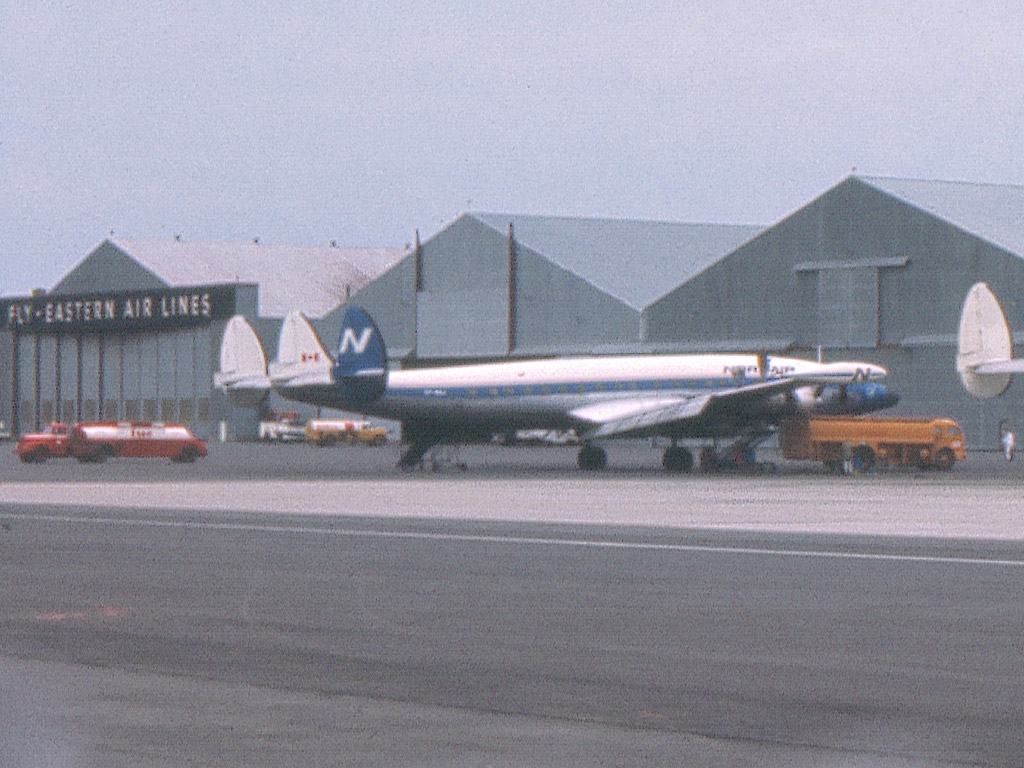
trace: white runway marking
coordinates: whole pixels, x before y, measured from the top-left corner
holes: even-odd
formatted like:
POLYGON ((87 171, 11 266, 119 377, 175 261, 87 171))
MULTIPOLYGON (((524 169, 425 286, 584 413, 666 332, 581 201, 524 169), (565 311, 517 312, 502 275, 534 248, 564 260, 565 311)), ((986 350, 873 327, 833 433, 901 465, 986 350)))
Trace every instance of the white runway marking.
POLYGON ((988 565, 1010 567, 1024 567, 1024 560, 991 559, 978 557, 845 552, 837 551, 679 544, 503 535, 435 533, 418 531, 390 531, 293 525, 276 525, 253 523, 225 523, 189 520, 159 520, 107 517, 84 517, 40 514, 2 513, 0 519, 71 524, 120 525, 135 527, 175 528, 272 533, 287 533, 349 537, 528 545, 680 552, 709 553, 859 560, 988 565))

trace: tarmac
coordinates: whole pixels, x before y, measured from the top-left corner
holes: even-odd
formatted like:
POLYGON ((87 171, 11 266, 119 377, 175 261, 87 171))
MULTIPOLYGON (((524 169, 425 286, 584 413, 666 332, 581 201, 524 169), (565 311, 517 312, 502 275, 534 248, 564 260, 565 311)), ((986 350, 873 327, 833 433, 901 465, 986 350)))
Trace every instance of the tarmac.
POLYGON ((636 443, 610 449, 611 470, 588 474, 573 468, 574 448, 506 448, 487 446, 465 449, 435 470, 406 473, 393 469, 398 447, 317 449, 310 446, 212 445, 210 457, 189 468, 162 460, 114 459, 103 465, 82 465, 70 460, 52 460, 44 465, 23 465, 10 455, 0 465, 0 500, 9 504, 59 504, 146 509, 438 519, 644 526, 649 527, 989 539, 1024 540, 1024 507, 1021 503, 1024 462, 1007 462, 997 453, 975 453, 948 472, 896 468, 858 476, 836 476, 813 464, 779 463, 775 473, 748 475, 666 474, 657 467, 660 452, 636 443))

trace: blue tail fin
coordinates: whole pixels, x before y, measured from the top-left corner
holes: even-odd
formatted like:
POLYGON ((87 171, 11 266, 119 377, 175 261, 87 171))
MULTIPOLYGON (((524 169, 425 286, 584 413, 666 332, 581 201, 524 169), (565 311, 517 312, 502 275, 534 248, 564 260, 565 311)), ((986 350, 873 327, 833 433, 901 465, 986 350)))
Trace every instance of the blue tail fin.
POLYGON ((342 318, 339 342, 335 365, 332 369, 333 378, 344 400, 355 406, 376 400, 385 390, 387 378, 387 358, 383 337, 370 316, 360 307, 353 305, 347 308, 342 318))

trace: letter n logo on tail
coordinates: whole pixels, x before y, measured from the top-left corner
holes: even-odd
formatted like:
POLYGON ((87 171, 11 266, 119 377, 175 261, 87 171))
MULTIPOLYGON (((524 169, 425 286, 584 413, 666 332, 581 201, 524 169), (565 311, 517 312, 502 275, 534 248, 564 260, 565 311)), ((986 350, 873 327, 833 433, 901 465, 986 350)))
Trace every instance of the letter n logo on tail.
POLYGON ((365 311, 356 306, 349 306, 343 315, 336 362, 331 371, 341 402, 356 406, 375 400, 385 391, 387 376, 387 357, 383 338, 373 321, 365 311))
POLYGON ((352 327, 345 327, 343 332, 339 348, 339 357, 351 351, 358 355, 364 354, 373 334, 373 327, 368 327, 364 328, 358 337, 352 327))

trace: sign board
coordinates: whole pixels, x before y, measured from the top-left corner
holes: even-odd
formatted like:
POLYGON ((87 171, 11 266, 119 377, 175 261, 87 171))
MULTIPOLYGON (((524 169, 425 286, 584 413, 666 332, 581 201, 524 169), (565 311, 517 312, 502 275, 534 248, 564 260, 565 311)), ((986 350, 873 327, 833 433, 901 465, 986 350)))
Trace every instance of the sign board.
POLYGON ((206 325, 215 320, 227 319, 236 313, 235 285, 214 285, 155 290, 64 295, 47 294, 23 298, 0 298, 0 330, 34 333, 47 332, 124 332, 167 329, 206 325))

